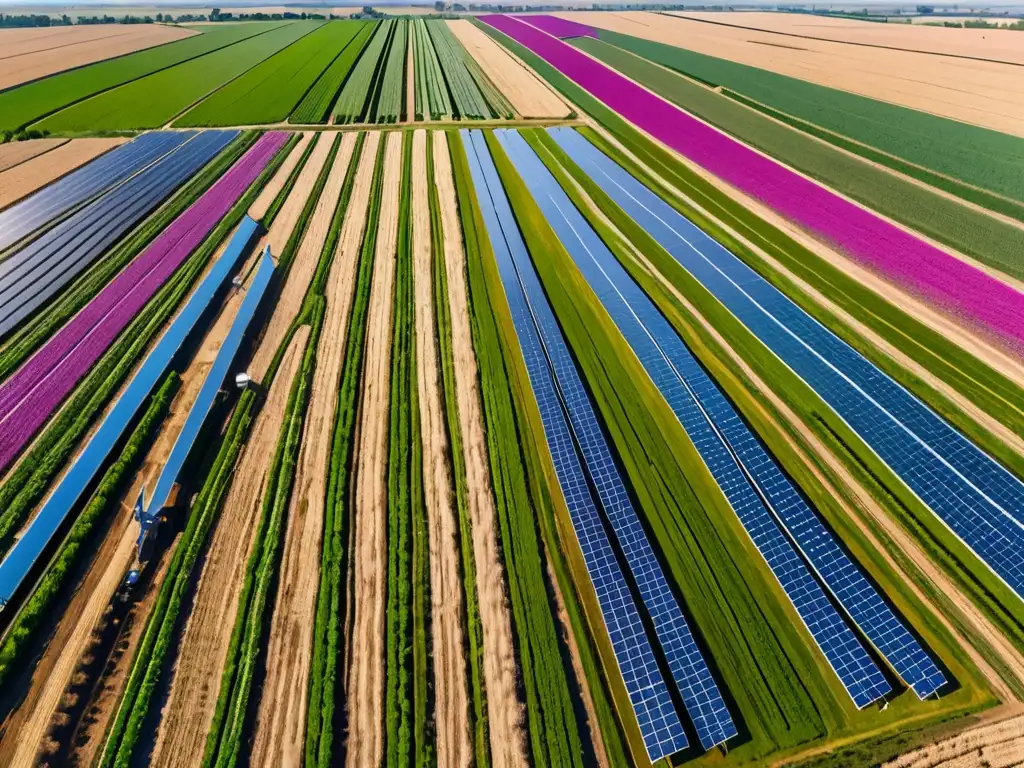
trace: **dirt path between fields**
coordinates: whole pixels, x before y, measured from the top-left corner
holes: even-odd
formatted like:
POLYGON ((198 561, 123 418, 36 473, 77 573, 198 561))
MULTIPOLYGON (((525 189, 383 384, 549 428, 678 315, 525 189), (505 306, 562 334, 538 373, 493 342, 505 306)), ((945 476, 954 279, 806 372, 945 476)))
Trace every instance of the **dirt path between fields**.
POLYGON ((193 768, 201 763, 207 737, 214 713, 245 576, 246 565, 256 534, 272 457, 279 437, 292 384, 301 363, 310 328, 302 325, 295 333, 260 411, 236 471, 208 550, 191 611, 181 638, 168 697, 164 705, 151 764, 171 768, 193 768))
POLYGON ((516 680, 517 672, 512 638, 510 613, 505 588, 505 576, 497 541, 497 525, 478 387, 478 377, 469 319, 469 305, 465 279, 465 259, 446 135, 442 132, 434 132, 435 182, 439 192, 444 236, 446 271, 452 327, 452 338, 459 422, 465 456, 473 545, 484 646, 484 676, 487 695, 492 763, 498 768, 527 764, 523 707, 517 696, 516 680))
POLYGON ((65 692, 94 639, 94 633, 108 611, 108 606, 134 560, 138 528, 132 517, 131 508, 141 489, 152 490, 221 345, 240 306, 242 294, 236 293, 227 298, 222 309, 191 362, 181 374, 181 386, 171 405, 170 411, 132 483, 119 499, 121 507, 109 532, 94 559, 94 563, 65 612, 66 617, 49 643, 48 650, 37 665, 32 688, 25 700, 5 723, 4 739, 0 744, 0 763, 7 765, 31 765, 38 749, 43 746, 56 715, 64 703, 65 692))
POLYGON ((288 180, 304 153, 307 146, 316 134, 312 131, 305 131, 300 137, 247 212, 256 221, 261 221, 278 195, 285 186, 288 180))
POLYGON ((94 139, 76 139, 15 166, 0 174, 0 209, 7 207, 41 188, 50 184, 90 161, 110 150, 126 142, 128 138, 98 138, 94 139))
MULTIPOLYGON (((354 134, 345 134, 323 188, 290 263, 283 288, 274 305, 274 311, 248 370, 254 380, 262 381, 301 308, 316 270, 338 201, 356 138, 354 134)), ((274 220, 266 237, 259 247, 269 243, 272 256, 279 262, 288 242, 294 234, 298 221, 322 171, 332 147, 337 138, 336 134, 321 137, 301 171, 294 187, 274 220)))
MULTIPOLYGON (((348 321, 352 302, 378 143, 380 134, 372 133, 366 138, 326 287, 326 313, 319 341, 315 369, 295 482, 289 508, 281 566, 267 652, 267 668, 260 698, 250 765, 271 768, 298 768, 303 760, 313 630, 316 608, 327 483, 340 376, 345 357, 348 321)), ((332 171, 332 177, 346 149, 347 135, 332 171)))
POLYGON ((362 768, 381 765, 383 757, 384 646, 387 563, 386 514, 393 287, 402 171, 402 132, 387 134, 383 171, 383 183, 369 307, 363 377, 363 387, 355 478, 354 605, 353 632, 347 676, 347 699, 349 726, 347 765, 362 768))
POLYGON ((416 130, 413 136, 412 174, 413 260, 417 371, 423 457, 423 486, 427 515, 430 559, 431 613, 436 722, 436 742, 438 764, 446 766, 468 766, 472 759, 467 720, 468 703, 463 629, 462 624, 463 598, 457 539, 457 519, 444 411, 442 404, 433 296, 431 226, 428 184, 426 130, 416 130))

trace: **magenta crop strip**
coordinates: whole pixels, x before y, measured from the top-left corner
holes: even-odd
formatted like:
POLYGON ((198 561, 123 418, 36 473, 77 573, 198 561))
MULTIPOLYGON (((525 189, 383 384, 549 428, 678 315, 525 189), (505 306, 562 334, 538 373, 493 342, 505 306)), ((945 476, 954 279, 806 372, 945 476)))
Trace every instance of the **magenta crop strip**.
POLYGON ((150 246, 116 277, 81 311, 0 388, 0 472, 6 468, 79 381, 99 359, 123 330, 213 229, 255 180, 287 139, 287 133, 273 132, 264 135, 198 200, 170 224, 150 246))
POLYGON ((529 15, 525 16, 517 16, 516 18, 529 24, 540 30, 559 38, 586 37, 598 38, 597 32, 594 28, 584 24, 549 15, 529 15))
POLYGON ((676 151, 747 194, 828 241, 864 265, 929 300, 971 324, 1002 338, 1020 354, 1024 353, 1024 295, 995 277, 933 246, 723 134, 649 92, 618 73, 559 40, 512 16, 486 15, 478 18, 536 53, 606 105, 676 151))

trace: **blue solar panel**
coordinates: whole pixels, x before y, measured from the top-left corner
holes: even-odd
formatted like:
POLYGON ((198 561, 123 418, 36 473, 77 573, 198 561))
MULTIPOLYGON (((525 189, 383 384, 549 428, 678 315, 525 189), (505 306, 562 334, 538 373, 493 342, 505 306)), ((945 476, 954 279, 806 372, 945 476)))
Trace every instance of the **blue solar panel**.
POLYGON ((164 154, 176 148, 193 136, 196 132, 154 132, 144 134, 132 141, 108 152, 27 198, 0 212, 0 252, 34 231, 66 213, 96 194, 123 181, 164 154))
POLYGON ((512 250, 525 255, 525 248, 492 161, 479 133, 462 130, 473 182, 499 270, 534 394, 537 400, 557 477, 594 587, 612 645, 651 762, 683 750, 689 745, 645 631, 636 605, 615 556, 589 488, 535 322, 521 284, 512 250))
POLYGON ((809 384, 935 514, 1020 597, 1024 592, 1024 484, 970 442, 915 397, 793 303, 787 297, 589 143, 574 140, 566 145, 567 151, 617 203, 789 367, 809 384))
MULTIPOLYGON (((756 441, 653 304, 613 256, 519 133, 501 132, 515 164, 566 249, 681 422, 714 477, 826 657, 858 707, 866 706, 891 691, 882 673, 815 580, 749 476, 709 411, 691 385, 695 373, 700 372, 705 396, 747 434, 746 446, 758 450, 759 468, 769 464, 776 472, 775 481, 784 481, 776 490, 790 505, 796 500, 812 518, 814 514, 756 441)), ((874 608, 884 608, 908 641, 913 640, 873 589, 874 608)), ((817 518, 816 536, 824 536, 838 549, 817 518)), ((865 587, 870 587, 849 559, 845 560, 865 587)))
POLYGON ((0 263, 0 335, 7 333, 86 268, 108 248, 230 142, 238 133, 234 131, 209 131, 201 134, 161 158, 127 181, 83 206, 71 215, 0 263))

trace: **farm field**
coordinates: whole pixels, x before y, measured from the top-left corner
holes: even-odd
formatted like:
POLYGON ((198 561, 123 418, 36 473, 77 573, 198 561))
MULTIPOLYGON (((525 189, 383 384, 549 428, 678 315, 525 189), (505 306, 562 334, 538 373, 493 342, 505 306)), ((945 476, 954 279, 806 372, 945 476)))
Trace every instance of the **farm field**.
MULTIPOLYGON (((18 197, 0 208, 0 764, 98 766, 639 766, 949 766, 1014 763, 1024 699, 1024 295, 1016 201, 889 154, 852 136, 857 127, 814 127, 742 90, 788 98, 806 86, 828 114, 864 127, 880 109, 902 109, 906 142, 953 141, 966 158, 989 155, 939 131, 942 118, 823 86, 697 52, 720 31, 685 49, 592 26, 589 14, 205 23, 187 38, 36 81, 21 99, 0 147, 0 180, 17 179, 18 197)), ((759 14, 748 21, 803 29, 786 37, 805 49, 853 22, 759 14)), ((837 46, 959 61, 956 57, 894 49, 893 33, 837 46)), ((606 12, 604 25, 627 19, 683 21, 663 14, 606 12)), ((19 30, 16 51, 45 47, 45 32, 19 30)), ((757 36, 776 34, 712 21, 687 22, 757 36)))

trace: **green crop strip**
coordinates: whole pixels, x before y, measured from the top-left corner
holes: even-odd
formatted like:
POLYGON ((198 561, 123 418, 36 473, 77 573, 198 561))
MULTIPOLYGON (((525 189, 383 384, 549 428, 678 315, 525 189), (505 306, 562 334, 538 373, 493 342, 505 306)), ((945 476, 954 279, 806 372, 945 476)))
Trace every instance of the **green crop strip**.
MULTIPOLYGON (((747 106, 638 56, 598 40, 577 38, 574 45, 683 108, 742 140, 873 209, 985 263, 1017 277, 1024 276, 1024 230, 954 201, 807 136, 747 107, 758 106, 745 100, 747 106)), ((1005 202, 1001 212, 1024 220, 1024 205, 1005 202)), ((839 144, 840 138, 819 129, 814 135, 839 144)), ((775 112, 771 116, 802 129, 797 121, 775 112)), ((860 145, 846 141, 842 148, 853 151, 860 145)), ((910 174, 932 184, 940 177, 921 178, 922 174, 910 174)), ((876 152, 869 159, 880 162, 886 157, 876 152)), ((904 162, 897 170, 905 173, 913 169, 904 162)), ((987 195, 989 204, 1002 199, 987 195)), ((987 200, 975 199, 984 206, 987 200)))
POLYGON ((451 98, 450 102, 459 118, 468 119, 511 118, 512 110, 506 99, 488 80, 473 58, 458 41, 443 19, 424 22, 444 75, 451 98))
POLYGON ((41 622, 50 610, 54 601, 65 587, 67 581, 74 573, 97 526, 111 517, 116 510, 116 501, 156 435, 158 427, 167 413, 180 381, 176 373, 172 372, 166 376, 163 383, 151 397, 147 408, 116 459, 105 472, 90 500, 75 521, 56 554, 32 593, 11 624, 0 647, 0 686, 16 666, 22 665, 25 652, 30 648, 38 649, 41 640, 35 636, 41 622))
POLYGON ((332 764, 334 731, 340 728, 340 715, 335 708, 341 677, 339 670, 342 660, 342 629, 345 612, 345 575, 347 568, 348 507, 354 448, 355 423, 359 397, 371 282, 377 233, 373 223, 378 220, 382 190, 382 160, 385 143, 381 141, 376 161, 366 220, 368 224, 363 238, 335 416, 325 512, 324 539, 314 632, 305 753, 305 766, 326 768, 332 764))
POLYGON ((464 149, 456 134, 449 135, 467 259, 471 325, 478 364, 491 474, 506 566, 526 702, 533 759, 537 765, 584 765, 593 748, 581 738, 588 725, 578 720, 574 708, 580 702, 574 690, 579 684, 565 660, 553 599, 539 600, 539 596, 553 594, 547 564, 554 568, 575 635, 585 670, 591 673, 589 688, 600 720, 598 724, 605 735, 606 752, 611 759, 624 752, 600 676, 596 676, 588 634, 580 631, 579 610, 572 587, 563 580, 565 565, 553 535, 553 505, 545 489, 546 479, 540 469, 533 423, 526 421, 524 378, 519 378, 521 359, 515 346, 509 346, 511 323, 494 260, 475 198, 464 149))
POLYGON ((396 21, 391 44, 382 72, 382 79, 379 92, 374 105, 374 123, 395 123, 405 117, 405 98, 406 58, 408 51, 408 20, 401 19, 396 21))
POLYGON ((375 99, 383 69, 382 63, 387 55, 395 21, 386 20, 376 26, 373 36, 362 52, 342 90, 334 109, 335 121, 340 124, 361 122, 369 118, 375 99))
POLYGON ((351 41, 323 73, 304 97, 290 117, 290 122, 303 124, 322 123, 326 121, 337 95, 353 70, 353 66, 371 37, 376 26, 376 22, 350 22, 361 24, 360 28, 351 41))
POLYGON ((427 22, 421 19, 412 21, 415 43, 415 72, 416 84, 415 99, 417 120, 423 120, 427 115, 433 121, 452 116, 452 107, 440 62, 427 28, 427 22))
POLYGON ((208 97, 177 120, 175 126, 224 126, 275 123, 286 120, 319 77, 364 29, 364 23, 356 21, 329 21, 298 41, 268 58, 208 97))
POLYGON ((277 29, 158 72, 109 91, 56 113, 36 124, 39 129, 57 133, 95 132, 157 128, 165 125, 189 106, 206 97, 215 90, 311 32, 320 25, 316 22, 293 22, 277 29))
POLYGON ((0 131, 13 131, 39 120, 56 111, 113 88, 259 35, 265 34, 281 26, 281 22, 270 24, 255 23, 209 26, 201 34, 124 56, 99 62, 15 87, 0 94, 0 131))
POLYGON ((787 598, 771 575, 668 406, 597 301, 492 136, 488 136, 492 152, 532 258, 622 465, 655 550, 659 552, 668 577, 674 582, 697 631, 712 652, 705 657, 717 670, 735 704, 733 712, 749 730, 751 740, 732 751, 751 759, 806 742, 847 727, 849 702, 836 677, 813 647, 787 598))
MULTIPOLYGON (((137 228, 130 233, 97 263, 63 290, 43 311, 36 313, 5 342, 0 353, 0 381, 4 380, 22 365, 35 351, 84 306, 125 266, 155 240, 158 234, 203 194, 256 141, 257 133, 244 132, 137 228)), ((278 154, 272 165, 280 162, 284 157, 278 154)))
MULTIPOLYGON (((1024 430, 1024 389, 969 353, 859 283, 747 209, 688 168, 535 54, 487 25, 478 26, 523 59, 559 91, 590 114, 634 156, 680 194, 741 235, 938 378, 986 412, 1019 432, 1024 430)), ((728 243, 733 252, 818 320, 943 416, 983 448, 1011 468, 1020 461, 1016 455, 933 389, 847 327, 780 275, 748 248, 725 237, 709 218, 681 200, 678 194, 663 194, 663 199, 722 243, 728 243)), ((640 165, 595 132, 585 128, 580 131, 650 188, 656 191, 664 188, 640 165)))

